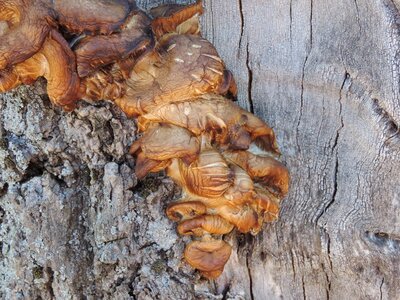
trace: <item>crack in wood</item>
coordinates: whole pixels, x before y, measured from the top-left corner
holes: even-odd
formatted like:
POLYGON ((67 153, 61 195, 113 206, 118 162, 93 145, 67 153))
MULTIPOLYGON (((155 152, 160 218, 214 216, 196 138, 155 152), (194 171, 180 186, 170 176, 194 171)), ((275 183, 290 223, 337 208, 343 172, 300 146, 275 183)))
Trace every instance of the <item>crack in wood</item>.
POLYGON ((292 45, 292 32, 293 16, 292 8, 293 3, 291 2, 294 0, 290 0, 289 14, 290 20, 290 29, 289 27, 290 31, 289 33, 290 35, 290 41, 292 45))
POLYGON ((249 108, 250 112, 254 114, 254 106, 252 97, 253 79, 253 72, 250 66, 250 62, 249 55, 250 57, 249 50, 249 43, 247 43, 246 50, 246 65, 248 72, 248 94, 249 108))
POLYGON ((249 284, 250 296, 252 300, 254 300, 253 282, 253 281, 251 273, 251 268, 249 266, 249 251, 246 255, 246 266, 248 273, 249 280, 249 284))
POLYGON ((303 298, 305 300, 307 300, 306 291, 305 287, 304 276, 302 276, 301 280, 302 284, 303 298))
MULTIPOLYGON (((248 101, 249 111, 254 114, 254 105, 252 97, 253 81, 253 73, 252 69, 250 65, 249 41, 247 41, 246 46, 246 61, 245 59, 248 76, 248 84, 247 91, 248 101)), ((243 44, 244 30, 245 24, 242 0, 238 0, 239 10, 241 25, 240 36, 239 40, 238 55, 239 55, 240 48, 241 49, 243 49, 243 44)))
POLYGON ((54 277, 54 272, 51 267, 46 267, 46 272, 48 277, 48 281, 45 283, 45 287, 49 294, 50 295, 50 299, 55 299, 55 295, 53 287, 54 277))
POLYGON ((303 113, 304 101, 304 86, 305 72, 305 68, 309 58, 310 53, 311 53, 313 42, 313 29, 312 25, 313 15, 313 0, 310 0, 310 4, 309 31, 309 44, 308 49, 302 68, 301 88, 300 103, 300 113, 296 127, 296 141, 297 149, 300 154, 301 150, 299 142, 299 128, 301 121, 303 113))
POLYGON ((301 150, 298 137, 299 137, 299 128, 301 121, 303 112, 304 100, 304 86, 305 68, 306 64, 308 60, 309 54, 307 54, 303 64, 302 71, 301 86, 300 105, 300 113, 297 124, 296 129, 296 141, 297 147, 299 154, 301 151, 301 150))
POLYGON ((309 24, 310 28, 310 44, 309 48, 310 46, 309 52, 310 54, 313 44, 313 23, 312 25, 313 21, 313 0, 310 0, 310 17, 309 21, 310 25, 309 24))
POLYGON ((241 28, 239 42, 238 53, 240 48, 241 48, 242 42, 244 31, 244 16, 243 9, 242 0, 238 0, 239 10, 240 19, 241 23, 241 28))
MULTIPOLYGON (((327 256, 329 264, 329 268, 331 272, 332 274, 333 272, 333 266, 331 256, 331 251, 330 247, 331 245, 331 241, 330 236, 328 232, 325 228, 322 228, 324 234, 326 239, 326 246, 327 256)), ((325 267, 325 266, 324 262, 321 266, 325 274, 326 282, 327 283, 326 290, 326 296, 327 300, 331 299, 330 298, 331 286, 331 280, 325 267)))
POLYGON ((294 257, 293 250, 292 250, 288 253, 290 253, 291 260, 291 264, 293 275, 293 279, 296 280, 296 273, 294 261, 294 257))
POLYGON ((382 288, 384 283, 384 277, 383 277, 379 288, 380 292, 380 300, 384 299, 383 298, 382 288))
POLYGON ((342 100, 344 87, 351 77, 349 73, 346 70, 339 92, 339 96, 338 100, 339 106, 339 114, 338 114, 340 122, 340 127, 337 129, 335 138, 331 153, 335 153, 335 164, 334 168, 333 189, 332 196, 326 205, 317 216, 315 222, 317 224, 322 216, 326 213, 331 206, 336 200, 338 188, 338 184, 339 162, 338 145, 341 130, 344 128, 344 124, 342 112, 343 108, 342 100))
POLYGON ((117 237, 113 239, 107 240, 103 242, 104 245, 112 243, 123 240, 129 238, 126 236, 120 236, 122 237, 117 237))

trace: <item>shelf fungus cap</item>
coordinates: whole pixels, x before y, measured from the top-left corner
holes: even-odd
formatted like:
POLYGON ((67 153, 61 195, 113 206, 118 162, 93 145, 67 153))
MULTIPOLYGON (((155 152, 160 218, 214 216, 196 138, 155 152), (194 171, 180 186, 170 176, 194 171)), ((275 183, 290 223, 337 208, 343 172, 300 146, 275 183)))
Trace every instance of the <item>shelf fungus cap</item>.
POLYGON ((212 240, 208 241, 194 241, 188 244, 185 249, 184 256, 187 262, 194 268, 200 270, 205 277, 211 279, 217 278, 223 271, 224 267, 230 256, 231 252, 231 246, 224 241, 220 240, 212 240))
POLYGON ((149 126, 151 122, 164 122, 187 128, 190 131, 196 136, 203 135, 209 135, 215 143, 226 149, 237 150, 241 150, 248 149, 252 143, 256 143, 261 150, 279 154, 274 133, 272 129, 260 119, 236 105, 230 100, 222 96, 214 94, 204 94, 196 98, 181 102, 167 103, 158 107, 154 110, 143 115, 138 120, 138 125, 141 130, 146 130, 149 126), (186 117, 190 114, 190 118, 186 117))
MULTIPOLYGON (((219 152, 213 149, 209 149, 201 152, 198 159, 188 166, 187 166, 182 162, 179 163, 179 170, 184 183, 184 188, 195 195, 203 197, 217 198, 222 196, 225 192, 233 183, 233 173, 224 159, 219 152)), ((173 172, 168 171, 168 174, 173 174, 173 172)), ((174 163, 170 166, 173 167, 174 163)))
POLYGON ((255 182, 259 183, 275 195, 279 197, 284 197, 287 193, 289 188, 290 176, 287 167, 273 157, 262 155, 257 155, 247 151, 227 151, 223 152, 224 158, 226 158, 247 171, 250 176, 255 182))
POLYGON ((238 205, 246 203, 250 201, 254 192, 254 184, 252 180, 245 170, 233 164, 231 167, 234 173, 234 184, 228 189, 224 195, 225 198, 229 200, 234 204, 238 205))
POLYGON ((217 215, 202 215, 192 219, 186 220, 180 223, 177 229, 179 234, 184 235, 190 235, 201 236, 208 233, 213 234, 227 234, 233 230, 234 226, 227 221, 221 217, 217 215))
POLYGON ((79 87, 79 79, 75 71, 75 58, 73 53, 69 48, 67 43, 60 33, 52 29, 46 38, 40 50, 36 54, 24 61, 16 65, 10 70, 2 70, 0 73, 0 92, 13 88, 21 84, 32 84, 37 78, 42 76, 46 78, 47 82, 47 93, 52 103, 62 106, 66 110, 72 110, 75 106, 75 102, 80 98, 79 87))
POLYGON ((167 207, 166 212, 167 215, 170 220, 177 222, 183 220, 189 219, 195 217, 205 214, 207 209, 205 205, 202 202, 198 201, 180 201, 178 202, 172 203, 167 207))
POLYGON ((59 21, 63 26, 67 28, 69 32, 80 33, 84 32, 91 33, 109 34, 119 29, 128 15, 131 9, 130 1, 124 0, 115 0, 111 1, 107 0, 71 0, 67 1, 63 0, 53 0, 53 7, 57 12, 59 21))
POLYGON ((130 70, 137 60, 143 55, 153 49, 154 45, 154 40, 147 28, 151 22, 144 12, 136 11, 130 14, 118 34, 105 35, 87 36, 80 40, 74 48, 77 62, 77 70, 80 77, 86 77, 102 67, 123 60, 121 61, 126 62, 121 65, 129 64, 130 70))
POLYGON ((154 173, 159 172, 163 170, 169 166, 170 162, 169 160, 162 161, 150 159, 146 157, 144 153, 140 151, 136 158, 135 173, 138 179, 143 179, 149 173, 154 173))
POLYGON ((230 205, 224 205, 217 209, 218 215, 235 225, 240 232, 245 233, 252 231, 260 227, 259 221, 259 217, 257 213, 254 209, 247 205, 240 206, 230 205))
POLYGON ((170 124, 153 124, 150 128, 144 132, 143 136, 132 144, 130 148, 130 153, 133 154, 140 149, 147 158, 162 161, 174 158, 181 158, 187 164, 189 164, 197 158, 200 150, 200 146, 198 138, 194 137, 189 131, 182 127, 175 126, 170 124))
POLYGON ((42 3, 37 3, 38 1, 7 1, 2 0, 0 3, 0 19, 2 22, 0 36, 0 69, 5 69, 10 68, 17 64, 21 63, 30 58, 40 50, 51 28, 56 26, 54 21, 55 17, 53 10, 49 6, 42 3))
POLYGON ((279 203, 279 199, 278 199, 273 195, 264 189, 260 187, 256 187, 256 197, 255 203, 256 209, 261 216, 263 216, 263 220, 266 222, 272 222, 278 219, 280 207, 279 203))
POLYGON ((166 33, 191 34, 199 34, 200 28, 199 15, 203 14, 202 1, 198 0, 194 4, 186 6, 182 5, 171 4, 167 5, 163 5, 153 8, 150 12, 154 19, 152 23, 152 29, 158 39, 166 33))

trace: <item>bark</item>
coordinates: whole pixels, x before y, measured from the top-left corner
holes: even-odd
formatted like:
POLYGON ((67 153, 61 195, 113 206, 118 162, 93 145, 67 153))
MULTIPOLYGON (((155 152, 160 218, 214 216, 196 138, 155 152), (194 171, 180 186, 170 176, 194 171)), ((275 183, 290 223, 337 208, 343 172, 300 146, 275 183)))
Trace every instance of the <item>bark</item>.
MULTIPOLYGON (((46 96, 41 82, 1 96, 0 141, 0 299, 9 299, 268 299, 396 299, 400 293, 400 132, 400 73, 400 1, 354 0, 320 1, 309 0, 239 1, 206 0, 203 33, 214 43, 238 82, 240 104, 265 120, 274 128, 283 157, 292 174, 290 193, 283 202, 279 221, 268 226, 256 237, 234 233, 225 238, 234 245, 234 250, 222 276, 214 282, 202 279, 181 260, 185 239, 176 235, 174 223, 167 220, 163 209, 179 192, 170 179, 156 174, 138 183, 133 172, 134 160, 126 151, 135 137, 135 124, 110 103, 81 104, 73 113, 66 113, 52 106, 46 96)), ((136 1, 146 8, 166 1, 136 1)))

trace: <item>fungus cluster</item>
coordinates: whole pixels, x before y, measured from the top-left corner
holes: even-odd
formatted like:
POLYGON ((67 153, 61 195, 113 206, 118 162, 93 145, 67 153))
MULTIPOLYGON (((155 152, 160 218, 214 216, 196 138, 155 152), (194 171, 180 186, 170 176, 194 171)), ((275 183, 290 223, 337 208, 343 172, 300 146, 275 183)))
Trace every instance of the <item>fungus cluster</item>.
POLYGON ((277 220, 281 200, 288 191, 289 173, 285 166, 278 161, 279 152, 273 130, 260 119, 236 105, 233 101, 237 92, 235 81, 212 44, 200 35, 199 17, 203 11, 201 0, 189 6, 165 5, 152 9, 148 14, 138 9, 133 1, 125 0, 76 1, 48 0, 0 0, 0 93, 22 84, 30 84, 40 77, 47 78, 47 91, 51 102, 72 111, 78 99, 114 101, 127 116, 136 118, 142 135, 129 149, 136 158, 135 172, 140 180, 150 173, 164 170, 182 189, 182 198, 168 206, 166 213, 169 218, 177 223, 178 234, 192 236, 193 240, 185 247, 184 256, 186 261, 208 278, 215 278, 220 275, 231 253, 231 246, 221 238, 235 229, 243 233, 257 234, 261 230, 263 223, 277 220))

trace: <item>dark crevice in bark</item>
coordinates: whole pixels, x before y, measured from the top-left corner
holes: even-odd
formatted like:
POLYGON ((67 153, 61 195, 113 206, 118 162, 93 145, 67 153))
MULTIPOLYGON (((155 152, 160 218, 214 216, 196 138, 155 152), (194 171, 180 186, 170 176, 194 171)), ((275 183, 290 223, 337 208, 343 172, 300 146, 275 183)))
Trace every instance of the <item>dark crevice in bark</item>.
POLYGON ((140 251, 153 246, 157 244, 154 242, 150 242, 152 243, 148 243, 138 248, 138 251, 140 251))
POLYGON ((311 0, 310 5, 310 16, 309 25, 310 23, 309 31, 310 35, 309 36, 309 44, 307 52, 302 68, 301 86, 300 105, 300 113, 297 124, 296 129, 296 143, 299 154, 301 150, 299 143, 299 128, 301 121, 303 113, 304 101, 304 86, 305 72, 305 68, 309 58, 310 53, 311 53, 313 42, 313 27, 312 23, 313 17, 313 0, 311 0))
POLYGON ((340 131, 344 128, 344 124, 342 112, 343 106, 342 102, 343 92, 344 87, 347 81, 350 80, 350 73, 345 72, 343 81, 342 82, 339 93, 339 97, 338 101, 339 105, 339 115, 340 125, 336 132, 336 134, 332 148, 332 154, 335 153, 335 161, 333 181, 333 190, 331 198, 325 206, 317 216, 315 223, 318 224, 319 220, 322 216, 322 215, 326 213, 331 206, 336 200, 337 193, 338 189, 338 182, 339 164, 338 143, 340 136, 340 131))
POLYGON ((325 231, 327 238, 327 251, 329 263, 330 268, 331 272, 333 270, 333 266, 331 256, 331 241, 329 233, 325 230, 325 231))
POLYGON ((107 244, 108 244, 123 240, 129 238, 125 236, 120 236, 122 237, 116 237, 115 239, 107 240, 102 243, 107 244))
POLYGON ((290 42, 292 45, 292 30, 293 16, 292 7, 293 5, 292 0, 290 0, 289 14, 290 18, 290 34, 289 32, 290 36, 289 34, 290 38, 290 42))
POLYGON ((50 296, 50 299, 55 299, 55 296, 53 288, 54 274, 54 272, 51 267, 47 267, 46 269, 47 277, 48 275, 48 280, 46 284, 46 288, 50 296))
POLYGON ((310 0, 310 21, 309 19, 310 25, 310 46, 309 53, 310 53, 312 48, 313 42, 313 23, 312 25, 313 21, 313 0, 310 0))
MULTIPOLYGON (((9 184, 8 183, 4 183, 3 187, 0 190, 0 197, 4 196, 8 191, 9 184)), ((1 206, 0 208, 0 219, 1 217, 1 206)), ((0 223, 1 225, 1 221, 0 223)))
POLYGON ((301 280, 302 284, 303 298, 305 300, 307 300, 306 291, 305 287, 304 276, 302 276, 301 280))
POLYGON ((250 66, 249 51, 249 43, 247 43, 246 50, 246 64, 248 72, 248 93, 249 109, 251 113, 254 113, 254 105, 252 96, 253 78, 253 74, 252 70, 250 66))
POLYGON ((338 181, 337 183, 339 168, 339 159, 337 153, 336 156, 334 171, 334 177, 333 181, 334 185, 334 188, 330 202, 327 204, 323 211, 323 213, 326 213, 327 211, 336 200, 337 193, 338 187, 338 181))
POLYGON ((384 277, 383 277, 379 288, 380 292, 380 300, 384 299, 383 298, 382 288, 384 283, 384 277))
POLYGON ((238 0, 239 8, 240 19, 241 25, 241 29, 240 33, 239 44, 238 51, 239 51, 242 45, 242 42, 244 30, 244 16, 243 9, 242 0, 238 0))
MULTIPOLYGON (((253 79, 253 72, 250 65, 250 60, 249 55, 250 57, 249 46, 249 42, 247 42, 246 47, 246 66, 248 74, 248 84, 247 93, 248 97, 249 111, 254 114, 254 105, 252 97, 253 79)), ((242 0, 238 0, 239 7, 240 19, 241 23, 241 27, 238 51, 243 48, 243 43, 244 29, 245 25, 243 7, 242 0)))
POLYGON ((25 171, 20 181, 21 184, 29 181, 33 178, 35 177, 42 176, 45 170, 45 168, 43 162, 37 161, 30 161, 28 167, 25 171))
POLYGON ((296 279, 296 272, 294 263, 294 259, 293 250, 292 250, 288 253, 290 253, 291 259, 291 264, 293 273, 293 277, 295 281, 296 279))
POLYGON ((3 218, 5 215, 5 211, 0 205, 0 226, 3 222, 3 218))
MULTIPOLYGON (((331 245, 331 241, 330 236, 326 229, 323 229, 326 239, 326 248, 329 265, 330 272, 332 272, 333 264, 332 265, 331 255, 331 251, 330 247, 331 245)), ((327 300, 331 299, 330 298, 331 286, 331 282, 330 277, 327 270, 326 269, 324 264, 323 263, 322 268, 324 271, 326 279, 327 286, 326 287, 326 296, 327 300)))
POLYGON ((250 296, 252 300, 254 300, 253 283, 251 272, 251 268, 249 266, 249 252, 246 256, 246 266, 248 271, 249 283, 250 296))
POLYGON ((230 289, 231 285, 232 284, 228 283, 222 292, 222 300, 227 300, 228 298, 228 293, 230 289))
POLYGON ((326 295, 326 299, 329 300, 330 300, 330 296, 331 284, 329 277, 326 271, 325 270, 326 282, 327 280, 326 295))

